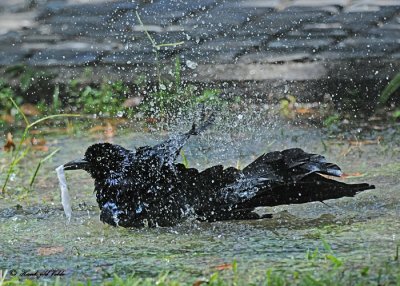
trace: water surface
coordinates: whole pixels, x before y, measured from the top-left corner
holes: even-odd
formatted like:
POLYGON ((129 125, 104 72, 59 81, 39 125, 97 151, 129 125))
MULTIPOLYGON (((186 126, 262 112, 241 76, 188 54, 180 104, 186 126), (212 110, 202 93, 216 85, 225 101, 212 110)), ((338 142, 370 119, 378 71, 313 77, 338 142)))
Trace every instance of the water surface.
MULTIPOLYGON (((297 205, 261 208, 257 211, 273 213, 273 219, 208 223, 188 221, 176 227, 152 229, 127 229, 111 227, 99 222, 99 213, 93 192, 93 181, 87 173, 76 171, 66 172, 72 202, 73 216, 68 225, 62 208, 55 168, 70 160, 82 157, 87 147, 101 139, 94 136, 77 137, 57 136, 47 138, 50 147, 61 147, 61 151, 41 169, 34 188, 27 192, 19 187, 33 170, 41 154, 31 154, 19 167, 6 195, 0 199, 0 269, 30 270, 53 269, 64 269, 67 278, 86 279, 100 279, 111 276, 116 273, 122 276, 134 273, 140 276, 156 276, 161 272, 169 272, 171 276, 187 277, 188 281, 209 275, 216 270, 216 266, 237 260, 240 272, 244 279, 264 274, 266 268, 306 270, 314 266, 306 258, 307 251, 324 250, 323 241, 327 242, 336 256, 342 258, 348 267, 357 269, 367 266, 378 266, 393 260, 397 246, 400 242, 400 210, 398 176, 400 169, 399 145, 395 140, 384 141, 379 144, 362 145, 363 135, 356 135, 360 143, 357 147, 348 140, 332 138, 317 129, 296 127, 289 125, 265 124, 254 127, 244 124, 231 124, 229 128, 220 122, 204 135, 192 138, 184 150, 190 166, 202 169, 215 164, 222 164, 243 167, 262 153, 292 147, 301 147, 309 152, 324 154, 330 161, 338 163, 345 173, 356 176, 342 180, 349 182, 367 182, 376 185, 376 189, 363 192, 355 197, 297 205)), ((129 148, 156 143, 168 136, 166 132, 132 132, 126 131, 112 138, 113 142, 129 148)), ((6 162, 9 155, 3 152, 1 156, 2 164, 6 162)))

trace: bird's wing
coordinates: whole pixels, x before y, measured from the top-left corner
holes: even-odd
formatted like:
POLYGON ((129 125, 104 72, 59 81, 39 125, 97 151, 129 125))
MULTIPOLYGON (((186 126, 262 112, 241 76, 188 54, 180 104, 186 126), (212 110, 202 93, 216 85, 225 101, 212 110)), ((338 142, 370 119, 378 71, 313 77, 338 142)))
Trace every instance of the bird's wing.
POLYGON ((223 189, 226 185, 233 184, 240 175, 240 171, 237 169, 232 167, 224 169, 223 165, 217 165, 206 169, 200 172, 196 169, 186 169, 179 163, 179 176, 182 186, 181 190, 185 192, 185 196, 187 200, 193 208, 199 219, 208 220, 215 213, 219 212, 221 209, 221 205, 225 204, 220 195, 219 190, 223 189))
POLYGON ((212 124, 215 116, 211 115, 198 127, 193 123, 191 130, 185 133, 180 133, 172 136, 165 141, 152 147, 141 147, 136 150, 136 158, 142 163, 147 161, 152 163, 155 167, 159 168, 166 165, 172 167, 181 149, 186 143, 190 136, 194 135, 198 135, 206 129, 212 124))
POLYGON ((287 168, 298 170, 299 174, 303 173, 303 176, 308 174, 317 172, 318 173, 339 177, 342 175, 341 169, 336 164, 328 162, 324 156, 316 154, 306 153, 302 149, 298 148, 291 148, 293 149, 288 149, 281 152, 286 165, 289 167, 287 168))
POLYGON ((261 206, 271 206, 294 203, 301 203, 331 199, 347 196, 353 196, 358 192, 375 187, 368 184, 347 184, 323 177, 319 174, 325 174, 335 176, 340 176, 341 172, 340 168, 336 165, 328 162, 323 156, 314 154, 309 154, 298 148, 284 150, 281 152, 273 152, 262 155, 242 170, 233 182, 229 182, 217 191, 221 209, 227 209, 230 205, 237 209, 246 209, 261 206))
POLYGON ((266 176, 287 182, 288 180, 291 181, 299 180, 304 177, 312 173, 318 173, 340 177, 342 173, 340 168, 335 164, 327 162, 326 158, 320 155, 308 153, 299 148, 294 148, 290 149, 287 149, 280 152, 277 151, 264 154, 258 158, 242 170, 245 177, 259 177, 266 176))
POLYGON ((260 206, 272 206, 288 204, 295 204, 319 201, 321 202, 325 200, 341 198, 342 197, 350 197, 354 196, 358 193, 367 190, 376 188, 374 187, 376 186, 365 183, 355 184, 348 184, 327 178, 316 173, 312 173, 296 183, 289 183, 275 186, 272 188, 266 189, 262 189, 252 198, 240 204, 240 208, 252 208, 260 206))
POLYGON ((314 173, 320 173, 335 176, 341 176, 341 170, 337 165, 328 162, 323 156, 304 152, 302 149, 296 148, 286 150, 267 153, 261 156, 242 170, 242 175, 233 183, 225 186, 220 192, 224 196, 227 203, 235 202, 240 203, 259 196, 261 191, 272 189, 285 185, 294 184, 302 181, 306 177, 314 173))

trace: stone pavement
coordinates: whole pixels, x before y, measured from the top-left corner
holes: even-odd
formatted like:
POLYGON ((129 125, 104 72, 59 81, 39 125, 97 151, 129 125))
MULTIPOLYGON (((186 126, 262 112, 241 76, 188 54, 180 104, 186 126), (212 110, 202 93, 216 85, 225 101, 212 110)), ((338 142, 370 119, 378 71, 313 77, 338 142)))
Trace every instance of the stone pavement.
POLYGON ((185 80, 221 87, 227 92, 235 92, 239 86, 242 92, 256 92, 264 96, 270 96, 270 90, 291 93, 308 98, 318 99, 326 93, 337 95, 352 87, 372 98, 400 69, 400 0, 242 0, 197 0, 113 0, 1 0, 0 5, 0 66, 2 70, 13 65, 24 64, 36 69, 55 71, 58 75, 56 80, 61 81, 79 76, 85 67, 92 67, 95 76, 131 81, 144 74, 153 76, 157 61, 166 75, 171 74, 176 56, 180 56, 185 80), (145 31, 149 32, 157 44, 184 42, 180 45, 160 47, 157 59, 145 31), (136 15, 137 10, 145 26, 141 25, 136 15))

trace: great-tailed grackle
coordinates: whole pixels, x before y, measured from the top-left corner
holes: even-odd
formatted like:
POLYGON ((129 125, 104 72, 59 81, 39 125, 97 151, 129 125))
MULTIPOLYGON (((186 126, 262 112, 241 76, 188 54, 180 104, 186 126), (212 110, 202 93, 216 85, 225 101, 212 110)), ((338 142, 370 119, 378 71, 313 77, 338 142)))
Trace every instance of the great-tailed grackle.
POLYGON ((164 142, 152 147, 145 146, 132 151, 117 145, 106 143, 94 144, 88 148, 83 159, 72 161, 64 165, 64 170, 82 169, 90 173, 94 179, 97 202, 101 210, 100 220, 114 226, 133 227, 154 226, 172 226, 189 217, 204 221, 247 219, 256 219, 261 217, 253 211, 255 207, 302 203, 353 196, 357 193, 375 187, 368 184, 347 184, 330 179, 320 175, 341 176, 341 170, 336 164, 330 163, 321 155, 307 153, 298 148, 289 149, 279 152, 265 153, 242 170, 231 167, 225 169, 220 164, 201 171, 193 168, 187 168, 182 164, 174 162, 181 149, 190 136, 199 134, 211 123, 210 119, 197 129, 195 124, 189 132, 173 136, 164 142))

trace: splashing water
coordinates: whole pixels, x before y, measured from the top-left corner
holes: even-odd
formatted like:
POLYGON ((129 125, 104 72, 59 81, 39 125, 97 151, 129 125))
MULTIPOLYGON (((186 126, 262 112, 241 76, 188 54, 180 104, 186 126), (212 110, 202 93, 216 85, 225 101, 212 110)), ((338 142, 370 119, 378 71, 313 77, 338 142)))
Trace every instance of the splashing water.
POLYGON ((64 171, 64 165, 62 165, 56 168, 57 176, 58 178, 61 191, 61 201, 63 206, 64 212, 67 218, 67 219, 69 223, 72 215, 72 212, 70 198, 68 191, 68 189, 64 171))

